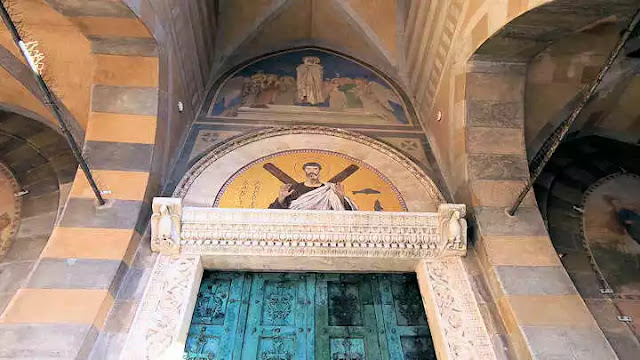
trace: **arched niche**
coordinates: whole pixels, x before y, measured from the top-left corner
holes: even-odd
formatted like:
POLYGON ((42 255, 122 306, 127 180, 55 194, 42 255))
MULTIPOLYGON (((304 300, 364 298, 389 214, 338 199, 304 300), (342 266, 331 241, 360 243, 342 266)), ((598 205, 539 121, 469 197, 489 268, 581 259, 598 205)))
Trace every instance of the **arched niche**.
MULTIPOLYGON (((192 167, 183 178, 174 192, 174 197, 182 197, 184 206, 210 207, 217 205, 216 201, 234 179, 253 164, 267 159, 271 156, 299 151, 301 159, 314 160, 308 156, 323 153, 349 160, 343 164, 351 163, 355 164, 376 181, 383 180, 395 194, 403 205, 401 210, 416 212, 436 212, 439 204, 445 202, 440 191, 431 179, 412 160, 386 144, 366 136, 351 131, 317 126, 291 126, 263 130, 242 135, 213 149, 192 167)), ((346 193, 356 198, 358 191, 371 192, 376 188, 368 187, 365 179, 359 186, 353 187, 345 180, 346 193)), ((256 177, 269 179, 272 175, 263 168, 256 177)), ((342 163, 335 168, 323 180, 327 180, 341 169, 342 163)), ((269 196, 277 197, 277 188, 272 188, 269 196)), ((302 181, 298 172, 296 180, 302 181)))

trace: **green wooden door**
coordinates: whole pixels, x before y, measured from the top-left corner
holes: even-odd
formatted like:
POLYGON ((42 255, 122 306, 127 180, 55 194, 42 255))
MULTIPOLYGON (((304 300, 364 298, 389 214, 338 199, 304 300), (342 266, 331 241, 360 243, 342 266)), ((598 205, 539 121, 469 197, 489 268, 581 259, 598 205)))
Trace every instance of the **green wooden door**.
POLYGON ((324 274, 302 273, 241 273, 207 272, 203 278, 185 350, 185 359, 250 360, 430 360, 436 357, 414 274, 324 274))
POLYGON ((316 336, 317 342, 316 359, 357 360, 382 360, 380 338, 377 331, 385 325, 379 320, 382 318, 373 275, 327 274, 318 274, 316 285, 316 336))
POLYGON ((241 360, 299 360, 314 359, 309 353, 313 353, 313 337, 314 319, 313 308, 314 274, 282 273, 284 274, 254 274, 249 303, 249 308, 242 350, 241 360))

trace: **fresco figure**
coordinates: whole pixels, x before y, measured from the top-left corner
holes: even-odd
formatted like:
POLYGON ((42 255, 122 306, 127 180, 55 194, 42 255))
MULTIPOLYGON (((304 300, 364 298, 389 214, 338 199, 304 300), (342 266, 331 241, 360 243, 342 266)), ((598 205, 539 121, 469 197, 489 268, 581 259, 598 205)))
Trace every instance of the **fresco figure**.
POLYGON ((318 162, 308 162, 301 167, 305 173, 306 181, 294 184, 286 184, 281 187, 278 196, 268 208, 273 209, 314 210, 359 210, 354 202, 345 195, 344 187, 340 183, 322 182, 320 179, 320 174, 322 167, 318 162))
POLYGON ((620 200, 607 196, 606 195, 605 200, 609 202, 610 206, 612 207, 616 214, 617 219, 619 223, 624 229, 629 236, 639 244, 640 244, 640 212, 623 205, 620 200))
POLYGON ((294 105, 296 97, 297 92, 296 85, 296 81, 294 77, 288 76, 283 76, 278 78, 276 86, 277 88, 277 93, 275 96, 273 103, 277 105, 294 105))
POLYGON ((306 56, 303 59, 303 64, 301 64, 296 67, 297 75, 297 99, 299 103, 307 103, 313 105, 323 103, 325 99, 323 95, 323 68, 318 57, 306 56))

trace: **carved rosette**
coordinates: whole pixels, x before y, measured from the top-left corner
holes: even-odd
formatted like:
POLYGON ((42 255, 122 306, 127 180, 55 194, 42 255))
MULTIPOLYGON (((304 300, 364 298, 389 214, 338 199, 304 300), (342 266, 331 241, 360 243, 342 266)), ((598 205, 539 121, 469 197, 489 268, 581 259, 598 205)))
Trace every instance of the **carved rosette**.
POLYGON ((134 319, 133 324, 123 350, 121 359, 150 359, 180 358, 184 349, 186 338, 186 329, 189 325, 203 271, 199 256, 161 256, 157 260, 141 304, 134 319))
POLYGON ((438 327, 446 346, 446 359, 455 360, 493 360, 497 358, 473 293, 471 286, 460 258, 451 258, 446 260, 421 263, 422 269, 418 269, 419 277, 427 277, 421 281, 421 286, 428 286, 427 293, 431 295, 429 300, 435 307, 438 327))

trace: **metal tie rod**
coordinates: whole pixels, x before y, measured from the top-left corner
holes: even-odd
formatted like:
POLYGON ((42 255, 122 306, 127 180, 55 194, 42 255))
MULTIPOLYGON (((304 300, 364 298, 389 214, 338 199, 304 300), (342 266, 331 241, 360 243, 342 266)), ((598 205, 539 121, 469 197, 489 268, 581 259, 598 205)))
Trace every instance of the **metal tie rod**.
POLYGON ((508 215, 513 216, 538 177, 565 136, 573 123, 577 118, 594 94, 604 77, 610 69, 615 60, 631 35, 634 29, 640 21, 640 8, 638 10, 622 35, 615 48, 613 49, 598 75, 592 82, 588 90, 584 94, 581 100, 576 106, 568 118, 562 122, 556 131, 546 140, 542 147, 543 155, 540 160, 537 155, 532 162, 533 168, 527 183, 512 206, 507 211, 508 215), (545 147, 549 150, 544 151, 545 147))
POLYGON ((56 99, 43 79, 37 68, 37 67, 8 12, 2 0, 0 0, 0 14, 6 26, 11 33, 14 41, 19 48, 33 74, 37 81, 40 88, 44 95, 44 104, 50 108, 54 116, 58 122, 63 133, 76 159, 79 163, 100 205, 104 205, 105 202, 100 191, 97 186, 88 166, 81 153, 81 152, 66 123, 62 116, 56 99))

